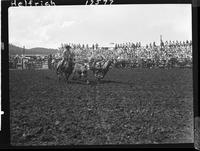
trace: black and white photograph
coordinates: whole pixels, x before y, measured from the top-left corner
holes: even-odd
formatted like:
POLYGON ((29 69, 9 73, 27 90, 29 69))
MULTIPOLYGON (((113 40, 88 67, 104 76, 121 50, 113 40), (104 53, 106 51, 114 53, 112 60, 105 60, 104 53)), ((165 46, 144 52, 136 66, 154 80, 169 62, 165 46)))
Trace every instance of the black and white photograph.
POLYGON ((10 7, 8 11, 9 55, 9 91, 10 113, 10 142, 12 146, 27 146, 92 145, 117 145, 194 143, 193 82, 193 60, 192 29, 192 4, 119 4, 117 5, 76 5, 20 7, 10 7))

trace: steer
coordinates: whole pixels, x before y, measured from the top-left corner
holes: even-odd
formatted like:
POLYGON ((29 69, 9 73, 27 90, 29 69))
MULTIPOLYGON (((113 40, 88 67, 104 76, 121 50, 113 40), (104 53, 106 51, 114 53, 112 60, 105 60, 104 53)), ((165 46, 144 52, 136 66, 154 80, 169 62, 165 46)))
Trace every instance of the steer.
MULTIPOLYGON (((73 72, 73 78, 71 79, 79 79, 84 78, 85 80, 87 77, 87 73, 89 69, 89 64, 88 63, 84 63, 79 62, 75 63, 75 64, 73 72)), ((86 80, 87 82, 88 84, 89 82, 90 81, 86 80)))

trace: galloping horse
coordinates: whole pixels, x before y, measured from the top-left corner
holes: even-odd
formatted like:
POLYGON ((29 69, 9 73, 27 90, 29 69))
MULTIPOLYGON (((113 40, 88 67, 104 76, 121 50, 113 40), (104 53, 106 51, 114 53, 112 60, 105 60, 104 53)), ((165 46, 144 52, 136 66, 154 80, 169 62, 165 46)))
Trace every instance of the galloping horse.
POLYGON ((104 78, 106 74, 111 66, 111 65, 115 63, 115 60, 114 59, 110 59, 108 60, 107 60, 103 62, 102 61, 100 62, 96 61, 92 62, 90 62, 90 69, 93 73, 95 77, 98 81, 104 78))

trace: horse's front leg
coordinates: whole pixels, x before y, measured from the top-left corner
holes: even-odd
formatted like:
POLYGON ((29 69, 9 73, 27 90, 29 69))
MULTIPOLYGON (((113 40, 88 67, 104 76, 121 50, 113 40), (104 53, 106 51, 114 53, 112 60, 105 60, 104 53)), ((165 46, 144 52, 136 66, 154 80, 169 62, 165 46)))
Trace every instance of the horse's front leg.
POLYGON ((58 78, 58 82, 62 81, 61 80, 61 75, 59 73, 58 78))
POLYGON ((89 82, 87 73, 86 73, 81 77, 84 77, 84 80, 86 83, 87 84, 91 83, 89 82))
POLYGON ((100 79, 98 71, 97 73, 96 71, 94 75, 95 75, 96 82, 99 83, 100 83, 100 79))
POLYGON ((68 83, 68 81, 70 74, 69 73, 65 73, 65 82, 68 83))
POLYGON ((72 76, 72 80, 76 80, 76 73, 77 72, 73 71, 72 76))
POLYGON ((62 72, 58 69, 60 68, 56 69, 56 74, 58 78, 59 83, 60 81, 62 76, 62 72))
POLYGON ((56 73, 58 78, 58 82, 60 82, 63 76, 63 73, 62 72, 58 72, 56 73))

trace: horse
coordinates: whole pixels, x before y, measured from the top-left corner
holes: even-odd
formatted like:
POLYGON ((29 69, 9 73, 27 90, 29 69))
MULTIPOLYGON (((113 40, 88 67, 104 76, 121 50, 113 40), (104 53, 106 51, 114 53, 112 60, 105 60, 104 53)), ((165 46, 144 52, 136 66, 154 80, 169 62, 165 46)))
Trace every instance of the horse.
POLYGON ((109 70, 111 66, 111 65, 115 64, 115 59, 111 59, 107 60, 103 62, 101 61, 102 62, 93 61, 95 62, 88 64, 90 65, 90 69, 93 73, 96 79, 99 81, 104 78, 106 74, 109 70))
POLYGON ((57 76, 58 74, 59 82, 60 80, 62 75, 64 74, 65 76, 66 81, 68 81, 68 80, 74 69, 75 64, 71 58, 67 59, 69 60, 64 59, 59 61, 57 65, 56 72, 57 76))

